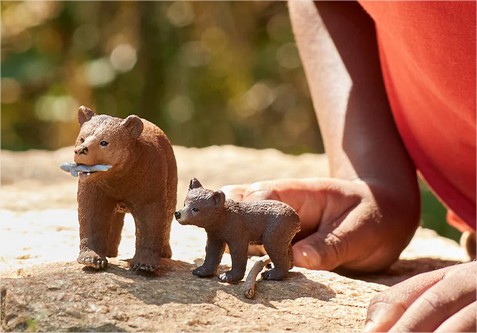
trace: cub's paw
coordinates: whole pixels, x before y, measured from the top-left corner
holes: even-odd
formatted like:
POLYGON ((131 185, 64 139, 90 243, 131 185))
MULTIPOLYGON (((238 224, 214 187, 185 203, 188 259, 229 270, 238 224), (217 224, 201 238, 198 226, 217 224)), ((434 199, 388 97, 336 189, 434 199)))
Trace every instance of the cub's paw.
POLYGON ((243 273, 242 275, 234 274, 230 271, 220 274, 218 277, 220 281, 229 283, 233 284, 238 283, 243 277, 243 273))
POLYGON ((80 253, 77 259, 77 262, 84 265, 88 267, 91 267, 98 270, 102 270, 107 268, 108 264, 107 258, 101 257, 93 251, 89 250, 90 251, 85 251, 80 253))
POLYGON ((192 271, 192 274, 202 278, 207 277, 213 276, 215 273, 215 272, 203 266, 200 266, 192 271))
POLYGON ((261 275, 263 280, 280 280, 284 279, 287 275, 288 272, 283 272, 274 268, 271 269, 266 271, 264 271, 261 275))

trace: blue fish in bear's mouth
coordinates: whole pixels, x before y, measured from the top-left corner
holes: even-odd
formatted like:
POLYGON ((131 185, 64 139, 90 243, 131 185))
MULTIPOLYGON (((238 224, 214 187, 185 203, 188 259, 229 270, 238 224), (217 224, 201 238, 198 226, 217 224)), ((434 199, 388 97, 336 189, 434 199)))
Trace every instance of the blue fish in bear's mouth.
POLYGON ((83 173, 87 175, 90 175, 91 173, 108 171, 112 166, 110 165, 101 165, 103 164, 90 165, 78 164, 74 162, 65 162, 60 165, 60 167, 63 171, 68 172, 73 176, 77 178, 80 173, 83 173))

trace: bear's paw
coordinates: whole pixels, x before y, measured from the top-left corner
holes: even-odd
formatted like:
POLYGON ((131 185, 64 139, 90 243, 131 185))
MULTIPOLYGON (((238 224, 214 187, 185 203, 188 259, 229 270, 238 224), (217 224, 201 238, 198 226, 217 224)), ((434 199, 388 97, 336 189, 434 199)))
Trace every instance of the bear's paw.
POLYGON ((84 251, 86 252, 81 252, 78 258, 77 257, 77 262, 84 265, 88 267, 91 267, 98 270, 102 270, 107 268, 108 264, 107 258, 101 257, 92 251, 84 251))

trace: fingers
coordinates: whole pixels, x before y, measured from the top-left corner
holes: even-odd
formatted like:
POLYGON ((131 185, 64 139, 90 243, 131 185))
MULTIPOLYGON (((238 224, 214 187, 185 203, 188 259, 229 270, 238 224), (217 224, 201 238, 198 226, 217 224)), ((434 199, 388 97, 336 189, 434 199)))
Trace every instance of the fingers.
POLYGON ((476 325, 477 317, 476 319, 477 307, 477 302, 474 302, 466 306, 451 317, 449 318, 437 328, 436 332, 476 332, 477 328, 476 325))
POLYGON ((356 244, 369 244, 374 235, 368 235, 370 227, 361 228, 362 223, 356 221, 362 220, 362 216, 368 216, 368 212, 363 212, 368 207, 355 208, 363 198, 357 194, 359 185, 349 182, 321 178, 319 179, 284 179, 258 182, 250 185, 227 186, 222 190, 234 197, 246 201, 273 199, 285 202, 295 209, 300 217, 301 229, 295 240, 299 240, 293 247, 295 265, 312 269, 321 269, 330 270, 335 268, 349 259, 348 250, 350 239, 356 244))
POLYGON ((295 265, 313 269, 321 269, 330 270, 340 266, 349 270, 374 271, 384 268, 397 259, 398 251, 378 250, 388 243, 384 236, 390 232, 380 221, 381 215, 378 208, 372 199, 372 195, 366 183, 323 178, 312 179, 284 179, 260 182, 249 185, 228 186, 222 189, 230 197, 247 201, 273 199, 287 203, 296 210, 300 218, 301 230, 295 237, 296 242, 293 247, 295 265))
MULTIPOLYGON (((337 260, 318 249, 325 249, 329 250, 333 246, 339 246, 339 241, 330 234, 327 238, 325 234, 313 234, 317 229, 322 211, 323 201, 317 197, 322 193, 318 190, 320 182, 303 181, 294 179, 280 179, 282 180, 262 181, 251 184, 226 186, 221 189, 227 197, 236 200, 250 201, 272 199, 279 200, 288 204, 296 210, 300 217, 301 223, 301 231, 296 238, 300 239, 311 234, 312 236, 303 241, 299 242, 293 247, 294 253, 294 264, 298 266, 316 269, 324 267, 331 268, 335 267, 337 260), (325 262, 323 266, 321 258, 325 258, 325 262)), ((342 253, 336 249, 335 253, 342 253)))
POLYGON ((399 319, 403 315, 407 309, 422 293, 440 280, 444 276, 444 272, 436 271, 423 275, 418 275, 396 285, 385 291, 380 293, 372 299, 368 309, 364 332, 379 332, 388 331, 399 319))
POLYGON ((251 184, 226 186, 221 189, 226 195, 227 198, 239 201, 253 201, 273 199, 281 201, 291 206, 299 215, 302 226, 302 230, 307 230, 311 226, 316 228, 321 214, 320 206, 323 207, 323 199, 324 195, 322 189, 327 180, 307 179, 278 179, 280 180, 262 181, 251 184))
POLYGON ((284 185, 281 185, 282 181, 264 181, 251 184, 229 185, 222 187, 221 190, 225 194, 227 198, 237 201, 248 201, 271 200, 280 200, 279 192, 284 185), (276 186, 280 184, 280 187, 276 186))
MULTIPOLYGON (((457 323, 459 318, 470 311, 467 307, 475 301, 475 281, 476 277, 475 268, 477 267, 475 263, 458 265, 418 275, 392 287, 386 291, 379 294, 372 300, 368 310, 365 328, 366 332, 389 331, 433 331, 442 325, 443 331, 457 323)), ((469 327, 472 323, 466 319, 458 322, 461 327, 469 327)), ((456 327, 452 327, 451 331, 456 331, 456 327)))
POLYGON ((359 197, 343 196, 339 200, 340 206, 333 200, 328 200, 324 207, 319 227, 314 233, 297 242, 293 246, 295 265, 311 269, 331 270, 338 268, 349 271, 372 272, 380 270, 386 267, 397 259, 398 254, 383 248, 382 232, 388 233, 388 231, 382 228, 376 216, 376 207, 363 203, 359 197))
POLYGON ((346 255, 345 246, 345 242, 333 233, 324 234, 319 232, 317 232, 298 242, 293 245, 294 265, 310 269, 316 270, 320 269, 325 270, 331 270, 339 266, 343 262, 346 255))

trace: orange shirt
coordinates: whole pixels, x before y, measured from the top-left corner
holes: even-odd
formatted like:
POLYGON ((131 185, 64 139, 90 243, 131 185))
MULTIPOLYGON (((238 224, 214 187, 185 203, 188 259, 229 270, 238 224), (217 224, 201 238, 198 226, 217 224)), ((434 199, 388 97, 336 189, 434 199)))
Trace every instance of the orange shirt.
POLYGON ((463 2, 453 1, 446 2, 408 1, 361 1, 362 5, 375 21, 379 46, 382 69, 389 100, 398 129, 409 152, 420 174, 450 211, 448 221, 463 231, 468 228, 475 230, 476 222, 476 3, 472 1, 463 2))

